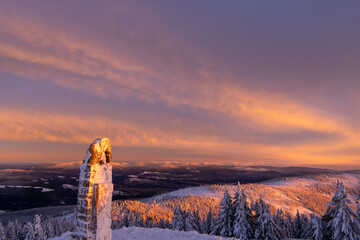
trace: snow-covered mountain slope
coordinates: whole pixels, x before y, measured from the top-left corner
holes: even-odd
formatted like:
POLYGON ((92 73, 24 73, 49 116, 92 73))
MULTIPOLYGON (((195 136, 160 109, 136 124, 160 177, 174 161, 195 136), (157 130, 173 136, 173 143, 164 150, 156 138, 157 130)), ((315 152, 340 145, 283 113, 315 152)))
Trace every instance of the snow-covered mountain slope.
MULTIPOLYGON (((313 212, 320 215, 326 211, 326 205, 330 200, 335 191, 336 185, 336 181, 339 180, 343 182, 351 200, 355 203, 356 199, 360 196, 360 170, 325 174, 323 174, 301 177, 288 178, 275 180, 254 184, 245 184, 241 185, 249 199, 249 203, 255 201, 261 196, 266 203, 270 204, 272 212, 281 207, 285 211, 295 216, 297 209, 302 213, 309 214, 313 212)), ((234 185, 210 185, 183 189, 153 197, 146 200, 147 203, 161 203, 168 202, 174 199, 193 197, 211 198, 218 202, 227 188, 232 197, 238 187, 234 185)))
MULTIPOLYGON (((224 238, 217 236, 212 236, 205 234, 200 234, 196 232, 173 231, 168 229, 150 228, 128 227, 130 228, 125 228, 113 230, 112 235, 112 240, 169 240, 171 239, 182 240, 230 240, 235 238, 224 238)), ((62 234, 62 236, 50 239, 48 240, 70 240, 71 238, 69 233, 62 234)))

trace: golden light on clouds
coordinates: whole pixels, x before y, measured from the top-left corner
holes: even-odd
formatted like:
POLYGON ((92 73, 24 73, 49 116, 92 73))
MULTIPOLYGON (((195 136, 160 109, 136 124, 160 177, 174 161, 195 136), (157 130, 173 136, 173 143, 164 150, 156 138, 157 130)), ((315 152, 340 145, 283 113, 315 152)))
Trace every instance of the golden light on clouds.
MULTIPOLYGON (((141 19, 134 15, 137 4, 129 6, 129 11, 116 10, 119 6, 110 7, 117 15, 112 17, 100 15, 98 20, 88 25, 79 20, 70 25, 63 19, 41 14, 34 10, 15 10, 5 4, 1 7, 0 26, 0 68, 3 100, 0 104, 0 141, 15 142, 20 145, 25 142, 52 143, 87 143, 97 136, 109 137, 114 146, 125 146, 176 149, 193 152, 195 161, 203 161, 199 156, 208 152, 210 161, 235 161, 259 164, 269 163, 300 164, 358 164, 360 139, 354 108, 359 107, 348 96, 357 92, 350 87, 357 75, 345 78, 348 84, 342 84, 339 79, 332 79, 330 74, 315 74, 316 78, 305 78, 313 75, 313 64, 308 66, 299 60, 299 64, 291 65, 277 54, 283 50, 281 45, 277 51, 262 45, 254 45, 258 39, 251 35, 250 31, 237 35, 228 23, 234 38, 247 41, 244 36, 253 37, 247 44, 233 43, 222 35, 205 31, 206 42, 201 34, 196 35, 198 30, 177 25, 170 21, 164 21, 164 14, 159 14, 157 18, 151 18, 159 9, 138 9, 141 19), (298 79, 288 79, 283 76, 295 76, 294 72, 300 73, 298 79), (117 17, 130 20, 117 22, 117 17), (64 107, 61 102, 67 102, 68 106, 64 107), (274 63, 265 60, 271 57, 274 63), (259 64, 252 70, 254 63, 259 64), (301 75, 303 70, 308 75, 301 75), (340 97, 335 99, 337 93, 340 97)), ((92 14, 86 12, 79 14, 69 13, 69 18, 91 20, 92 14)), ((301 51, 285 55, 289 58, 306 58, 301 51)), ((330 65, 325 69, 333 69, 335 65, 330 65)), ((48 6, 50 12, 56 10, 48 6)))

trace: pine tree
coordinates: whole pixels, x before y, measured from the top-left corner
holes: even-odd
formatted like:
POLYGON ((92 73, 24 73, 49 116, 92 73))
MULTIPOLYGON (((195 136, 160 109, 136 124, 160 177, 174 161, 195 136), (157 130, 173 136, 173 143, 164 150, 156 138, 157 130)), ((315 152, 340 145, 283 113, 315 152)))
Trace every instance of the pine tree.
POLYGON ((9 221, 6 228, 6 233, 7 239, 12 239, 17 240, 16 229, 14 228, 16 228, 14 223, 10 221, 9 221))
POLYGON ((292 223, 294 236, 296 238, 300 238, 303 231, 302 226, 300 214, 298 209, 297 212, 297 213, 292 223))
POLYGON ((309 240, 323 240, 323 236, 322 229, 321 219, 314 214, 310 214, 310 219, 306 233, 303 237, 309 240))
POLYGON ((193 213, 194 218, 194 222, 198 232, 200 233, 204 233, 203 227, 201 223, 202 223, 201 220, 201 216, 200 218, 199 212, 198 210, 194 210, 193 213))
POLYGON ((306 238, 307 234, 308 235, 307 231, 309 227, 309 219, 306 214, 302 214, 300 215, 300 219, 301 227, 302 231, 300 235, 301 238, 306 238))
POLYGON ((38 240, 42 240, 46 239, 46 237, 41 225, 41 217, 39 215, 35 215, 34 222, 33 227, 34 225, 34 239, 38 240))
POLYGON ((356 222, 357 216, 354 210, 347 204, 351 204, 351 202, 348 198, 345 188, 342 182, 337 181, 337 188, 336 192, 331 201, 327 204, 328 208, 322 219, 323 223, 325 239, 340 240, 356 240, 360 238, 359 232, 359 227, 357 221, 356 222))
POLYGON ((0 221, 0 240, 2 240, 6 239, 5 230, 5 229, 2 223, 0 221))
POLYGON ((281 208, 276 210, 278 211, 274 217, 274 221, 279 230, 281 234, 284 238, 291 238, 293 237, 291 227, 291 219, 290 215, 286 216, 285 216, 283 211, 281 208))
POLYGON ((165 228, 165 223, 163 218, 161 218, 158 224, 158 228, 160 228, 165 229, 166 227, 165 228))
POLYGON ((185 231, 185 222, 184 213, 179 205, 174 211, 174 213, 171 224, 171 228, 174 230, 183 231, 185 231))
POLYGON ((198 227, 195 223, 195 219, 193 213, 189 210, 188 209, 185 213, 185 231, 199 231, 198 227))
MULTIPOLYGON (((53 224, 54 228, 54 232, 55 236, 59 236, 64 232, 63 227, 63 226, 62 222, 58 219, 56 219, 54 225, 53 224)), ((116 223, 119 223, 119 221, 116 221, 116 223)))
POLYGON ((27 222, 25 225, 26 232, 25 239, 26 240, 35 240, 34 235, 34 228, 32 223, 31 222, 27 222))
POLYGON ((204 219, 204 233, 210 234, 213 230, 214 221, 213 218, 212 208, 210 207, 209 211, 207 215, 206 219, 204 219))
POLYGON ((260 198, 257 203, 255 208, 256 208, 257 213, 256 211, 257 220, 256 218, 255 239, 257 240, 275 240, 282 239, 281 233, 280 233, 278 228, 276 225, 270 212, 267 204, 260 198))
POLYGON ((254 234, 254 224, 252 220, 253 216, 250 207, 248 206, 246 194, 242 191, 241 192, 240 187, 239 187, 234 197, 234 212, 233 233, 234 237, 244 240, 247 240, 252 238, 254 234))
POLYGON ((47 221, 46 226, 46 236, 49 238, 51 238, 55 236, 55 232, 53 223, 53 219, 51 218, 47 221))
POLYGON ((122 223, 122 226, 120 227, 129 227, 129 218, 127 212, 124 216, 122 223))
POLYGON ((283 230, 284 234, 284 237, 291 238, 295 237, 294 236, 292 226, 292 219, 290 213, 288 213, 285 215, 284 222, 283 230))
POLYGON ((215 224, 214 229, 211 234, 215 235, 219 235, 225 237, 230 237, 232 236, 232 232, 233 212, 232 200, 227 190, 225 190, 223 198, 221 199, 219 213, 218 217, 216 220, 215 224))

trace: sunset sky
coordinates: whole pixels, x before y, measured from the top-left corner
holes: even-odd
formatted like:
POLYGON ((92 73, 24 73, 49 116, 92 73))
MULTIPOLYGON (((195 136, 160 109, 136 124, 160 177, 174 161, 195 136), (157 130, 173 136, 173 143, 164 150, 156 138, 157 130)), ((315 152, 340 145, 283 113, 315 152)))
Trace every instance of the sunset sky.
POLYGON ((336 165, 348 166, 360 165, 360 1, 352 1, 125 1, 0 1, 0 163, 20 163, 82 161, 87 147, 97 137, 109 137, 114 149, 114 161, 132 162, 163 161, 226 163, 253 165, 336 165))

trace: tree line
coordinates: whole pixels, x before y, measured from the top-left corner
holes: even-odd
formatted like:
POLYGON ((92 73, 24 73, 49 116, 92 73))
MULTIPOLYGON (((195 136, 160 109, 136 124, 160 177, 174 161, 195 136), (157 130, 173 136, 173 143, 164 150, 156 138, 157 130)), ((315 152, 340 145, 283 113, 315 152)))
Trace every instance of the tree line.
POLYGON ((41 215, 35 215, 34 220, 25 223, 21 223, 16 220, 14 222, 10 221, 4 226, 0 221, 0 240, 44 240, 58 236, 65 232, 70 231, 75 231, 72 217, 68 219, 61 217, 55 218, 51 217, 42 222, 41 215))
MULTIPOLYGON (((298 238, 316 240, 360 240, 360 200, 357 201, 357 208, 355 212, 350 206, 351 202, 342 182, 338 181, 336 191, 332 199, 327 205, 327 211, 321 217, 311 213, 309 217, 298 212, 293 219, 289 213, 284 213, 282 209, 277 209, 276 213, 272 214, 267 203, 260 198, 256 201, 249 204, 245 193, 239 184, 233 198, 226 189, 218 207, 210 201, 199 201, 210 205, 209 211, 200 213, 197 209, 187 203, 182 205, 178 203, 171 215, 165 210, 160 215, 158 211, 148 210, 136 201, 129 207, 134 209, 127 210, 128 205, 121 206, 121 213, 113 218, 112 225, 113 229, 132 226, 152 228, 166 228, 181 231, 196 231, 203 234, 208 234, 226 237, 233 237, 245 240, 273 240, 291 238, 298 238), (214 208, 218 209, 218 213, 214 213, 214 208), (140 211, 132 211, 136 208, 140 211)), ((74 215, 66 215, 61 217, 42 219, 37 214, 32 222, 20 223, 16 220, 3 225, 0 221, 0 240, 41 240, 59 236, 66 231, 74 231, 74 215)), ((163 208, 157 205, 158 210, 163 208)))

